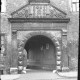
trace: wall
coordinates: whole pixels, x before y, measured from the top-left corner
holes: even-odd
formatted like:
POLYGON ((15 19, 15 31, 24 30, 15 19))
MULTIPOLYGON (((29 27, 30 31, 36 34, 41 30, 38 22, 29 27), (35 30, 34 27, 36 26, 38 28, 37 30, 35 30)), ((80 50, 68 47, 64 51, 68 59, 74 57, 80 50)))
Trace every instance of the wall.
POLYGON ((78 13, 73 12, 75 13, 70 13, 69 16, 71 20, 69 24, 68 25, 68 34, 67 38, 68 44, 67 43, 68 48, 67 46, 67 52, 70 58, 70 69, 77 69, 78 65, 78 52, 79 42, 78 44, 79 40, 79 13, 77 12, 78 13))

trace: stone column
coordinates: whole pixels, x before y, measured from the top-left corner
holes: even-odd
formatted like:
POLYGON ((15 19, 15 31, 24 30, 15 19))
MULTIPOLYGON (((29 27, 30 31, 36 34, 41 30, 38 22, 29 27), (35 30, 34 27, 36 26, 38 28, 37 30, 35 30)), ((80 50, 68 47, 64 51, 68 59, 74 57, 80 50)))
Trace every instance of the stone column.
POLYGON ((62 55, 61 46, 59 42, 57 40, 56 45, 57 43, 56 50, 56 62, 57 66, 56 64, 57 68, 57 71, 62 71, 62 66, 61 55, 62 55))
POLYGON ((12 31, 12 60, 11 67, 17 67, 17 58, 18 54, 17 45, 17 31, 15 30, 16 31, 12 31))
POLYGON ((23 53, 24 47, 23 48, 24 42, 20 40, 19 42, 18 40, 18 57, 17 61, 18 65, 17 66, 19 75, 20 74, 21 74, 24 68, 24 51, 23 53))
POLYGON ((63 31, 62 38, 62 67, 63 71, 66 70, 68 70, 68 64, 69 66, 68 59, 67 46, 67 30, 65 31, 63 31))
POLYGON ((61 59, 62 51, 61 50, 61 46, 59 41, 53 37, 53 41, 55 45, 56 49, 56 70, 58 71, 62 71, 62 67, 61 62, 62 64, 61 59))

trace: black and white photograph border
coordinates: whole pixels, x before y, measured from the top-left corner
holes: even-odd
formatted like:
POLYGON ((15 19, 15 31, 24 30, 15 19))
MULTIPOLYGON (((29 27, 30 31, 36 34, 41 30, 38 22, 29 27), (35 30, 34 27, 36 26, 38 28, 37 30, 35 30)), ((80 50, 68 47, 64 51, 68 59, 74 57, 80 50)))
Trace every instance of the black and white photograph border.
POLYGON ((0 80, 77 80, 78 78, 78 64, 79 51, 78 53, 79 47, 79 0, 1 0, 1 9, 0 16, 1 14, 0 21, 0 66, 0 80))

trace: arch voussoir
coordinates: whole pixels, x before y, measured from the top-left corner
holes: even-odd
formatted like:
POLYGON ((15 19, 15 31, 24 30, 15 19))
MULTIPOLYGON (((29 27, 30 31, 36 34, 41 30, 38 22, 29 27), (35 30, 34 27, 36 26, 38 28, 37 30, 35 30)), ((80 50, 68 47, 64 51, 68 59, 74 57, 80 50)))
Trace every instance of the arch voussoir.
POLYGON ((24 40, 20 42, 19 48, 18 47, 19 51, 18 49, 19 53, 19 54, 23 52, 25 44, 26 44, 27 41, 32 37, 39 35, 46 36, 47 37, 52 41, 56 48, 56 68, 57 70, 61 70, 61 46, 59 42, 56 37, 49 33, 45 32, 41 31, 43 32, 40 31, 38 32, 32 32, 26 35, 26 39, 25 37, 24 40), (23 49, 19 49, 21 48, 23 48, 23 49), (21 52, 21 50, 22 50, 22 51, 21 52))

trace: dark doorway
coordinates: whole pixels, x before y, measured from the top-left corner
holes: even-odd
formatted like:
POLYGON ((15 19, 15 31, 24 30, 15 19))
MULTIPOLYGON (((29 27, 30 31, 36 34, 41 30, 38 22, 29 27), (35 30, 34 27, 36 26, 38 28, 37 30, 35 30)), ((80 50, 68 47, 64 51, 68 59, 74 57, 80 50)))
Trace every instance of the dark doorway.
POLYGON ((45 36, 39 35, 35 36, 34 36, 29 39, 26 43, 25 45, 25 49, 27 52, 27 68, 38 69, 43 69, 46 70, 44 69, 48 70, 52 70, 56 68, 56 55, 55 51, 56 53, 55 47, 53 43, 50 39, 45 36))
POLYGON ((3 70, 0 70, 0 75, 3 75, 3 70))

